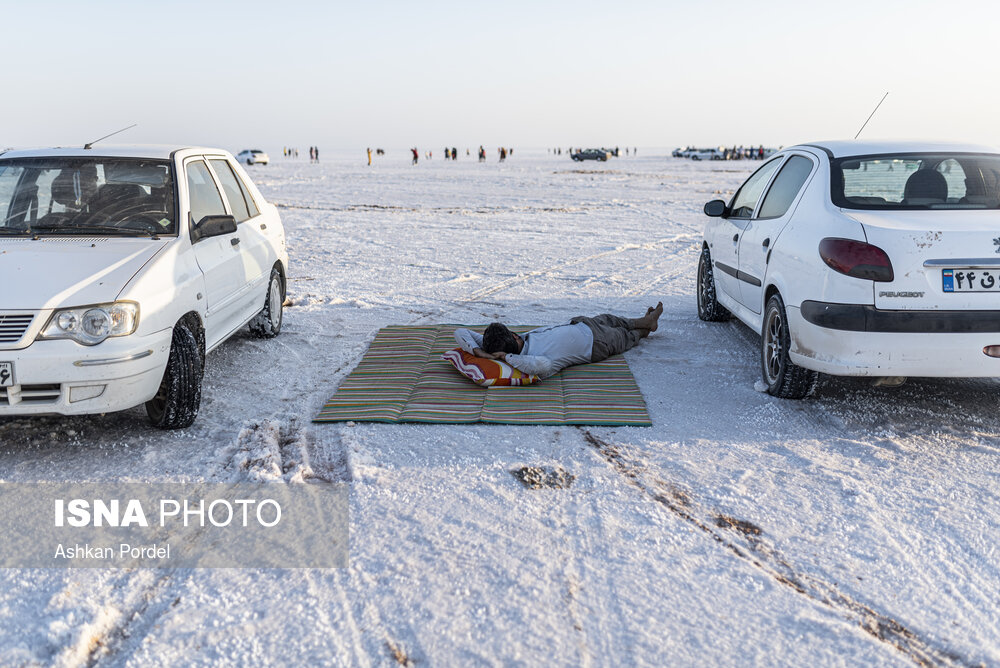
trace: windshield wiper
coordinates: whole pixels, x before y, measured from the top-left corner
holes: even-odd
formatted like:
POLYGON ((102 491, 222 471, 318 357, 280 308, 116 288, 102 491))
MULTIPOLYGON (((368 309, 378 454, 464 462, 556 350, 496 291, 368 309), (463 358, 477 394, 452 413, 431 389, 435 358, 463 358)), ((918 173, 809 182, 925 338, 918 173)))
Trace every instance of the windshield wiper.
POLYGON ((51 226, 37 226, 31 229, 31 233, 37 234, 41 232, 47 232, 51 231, 56 232, 86 235, 96 232, 108 233, 119 236, 148 236, 155 239, 160 239, 156 233, 149 230, 108 226, 91 225, 83 226, 59 225, 53 225, 51 226))
POLYGON ((17 235, 29 235, 32 233, 31 230, 25 229, 21 229, 4 227, 0 227, 0 234, 17 235))

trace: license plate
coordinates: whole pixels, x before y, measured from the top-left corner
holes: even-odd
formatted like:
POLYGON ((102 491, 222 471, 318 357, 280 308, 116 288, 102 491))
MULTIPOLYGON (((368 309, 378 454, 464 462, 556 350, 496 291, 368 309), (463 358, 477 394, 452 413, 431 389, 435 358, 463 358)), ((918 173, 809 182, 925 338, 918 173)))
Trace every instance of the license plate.
POLYGON ((14 368, 12 362, 0 362, 0 387, 8 387, 14 385, 14 368))
POLYGON ((1000 270, 970 269, 942 269, 942 284, 944 292, 1000 292, 1000 270))

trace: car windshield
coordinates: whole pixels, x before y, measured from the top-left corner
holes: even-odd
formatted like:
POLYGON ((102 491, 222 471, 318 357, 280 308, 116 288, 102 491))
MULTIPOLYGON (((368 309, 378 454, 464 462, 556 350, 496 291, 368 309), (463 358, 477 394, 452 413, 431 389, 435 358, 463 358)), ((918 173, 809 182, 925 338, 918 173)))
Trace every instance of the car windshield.
POLYGON ((176 219, 170 162, 144 159, 107 158, 47 157, 0 160, 0 233, 11 234, 155 235, 176 233, 176 219))
POLYGON ((941 209, 1000 209, 1000 155, 961 153, 907 153, 848 157, 833 160, 831 167, 831 194, 833 203, 842 208, 878 210, 941 209))

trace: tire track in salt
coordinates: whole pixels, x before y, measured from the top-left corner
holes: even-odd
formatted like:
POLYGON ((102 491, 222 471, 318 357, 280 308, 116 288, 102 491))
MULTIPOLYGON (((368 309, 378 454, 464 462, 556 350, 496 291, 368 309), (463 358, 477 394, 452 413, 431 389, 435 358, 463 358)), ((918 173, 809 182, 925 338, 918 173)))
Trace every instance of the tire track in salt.
POLYGON ((617 445, 601 439, 585 428, 577 427, 586 443, 591 447, 633 486, 678 517, 706 534, 738 558, 763 572, 776 581, 812 601, 836 612, 876 640, 895 649, 919 666, 973 666, 971 662, 955 652, 938 647, 889 615, 853 598, 821 579, 798 570, 775 548, 765 542, 762 529, 749 522, 733 518, 695 503, 691 496, 678 487, 662 481, 651 482, 645 479, 646 468, 617 445))

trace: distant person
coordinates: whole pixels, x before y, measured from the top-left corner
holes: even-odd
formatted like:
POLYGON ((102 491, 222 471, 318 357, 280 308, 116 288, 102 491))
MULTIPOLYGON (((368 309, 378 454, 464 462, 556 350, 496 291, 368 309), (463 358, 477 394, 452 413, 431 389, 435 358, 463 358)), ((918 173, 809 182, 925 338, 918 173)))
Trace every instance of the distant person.
POLYGON ((538 328, 523 335, 516 334, 499 322, 488 325, 483 334, 464 328, 455 329, 454 335, 456 340, 466 352, 482 358, 498 359, 525 373, 546 378, 569 366, 601 361, 630 349, 657 329, 663 309, 662 302, 655 307, 650 307, 642 318, 629 319, 605 313, 594 317, 574 317, 566 324, 538 328))
POLYGON ((456 147, 452 147, 451 152, 451 158, 453 161, 457 159, 457 149, 456 147))
POLYGON ((478 158, 479 162, 483 162, 486 161, 486 153, 484 148, 482 145, 479 147, 478 154, 478 158))
POLYGON ((314 155, 316 163, 320 162, 319 161, 319 151, 318 147, 314 147, 314 155))
POLYGON ((447 147, 444 149, 445 153, 445 158, 446 160, 449 159, 450 155, 450 148, 447 147))
POLYGON ((506 148, 502 147, 499 150, 500 154, 499 158, 499 162, 503 162, 506 160, 507 154, 506 148))
POLYGON ((761 144, 758 150, 758 159, 763 161, 764 157, 764 148, 761 144))
POLYGON ((419 155, 418 150, 417 148, 413 148, 411 149, 412 153, 412 165, 417 165, 418 163, 419 155))
POLYGON ((367 148, 367 158, 368 166, 371 166, 372 162, 372 152, 371 148, 367 148))

